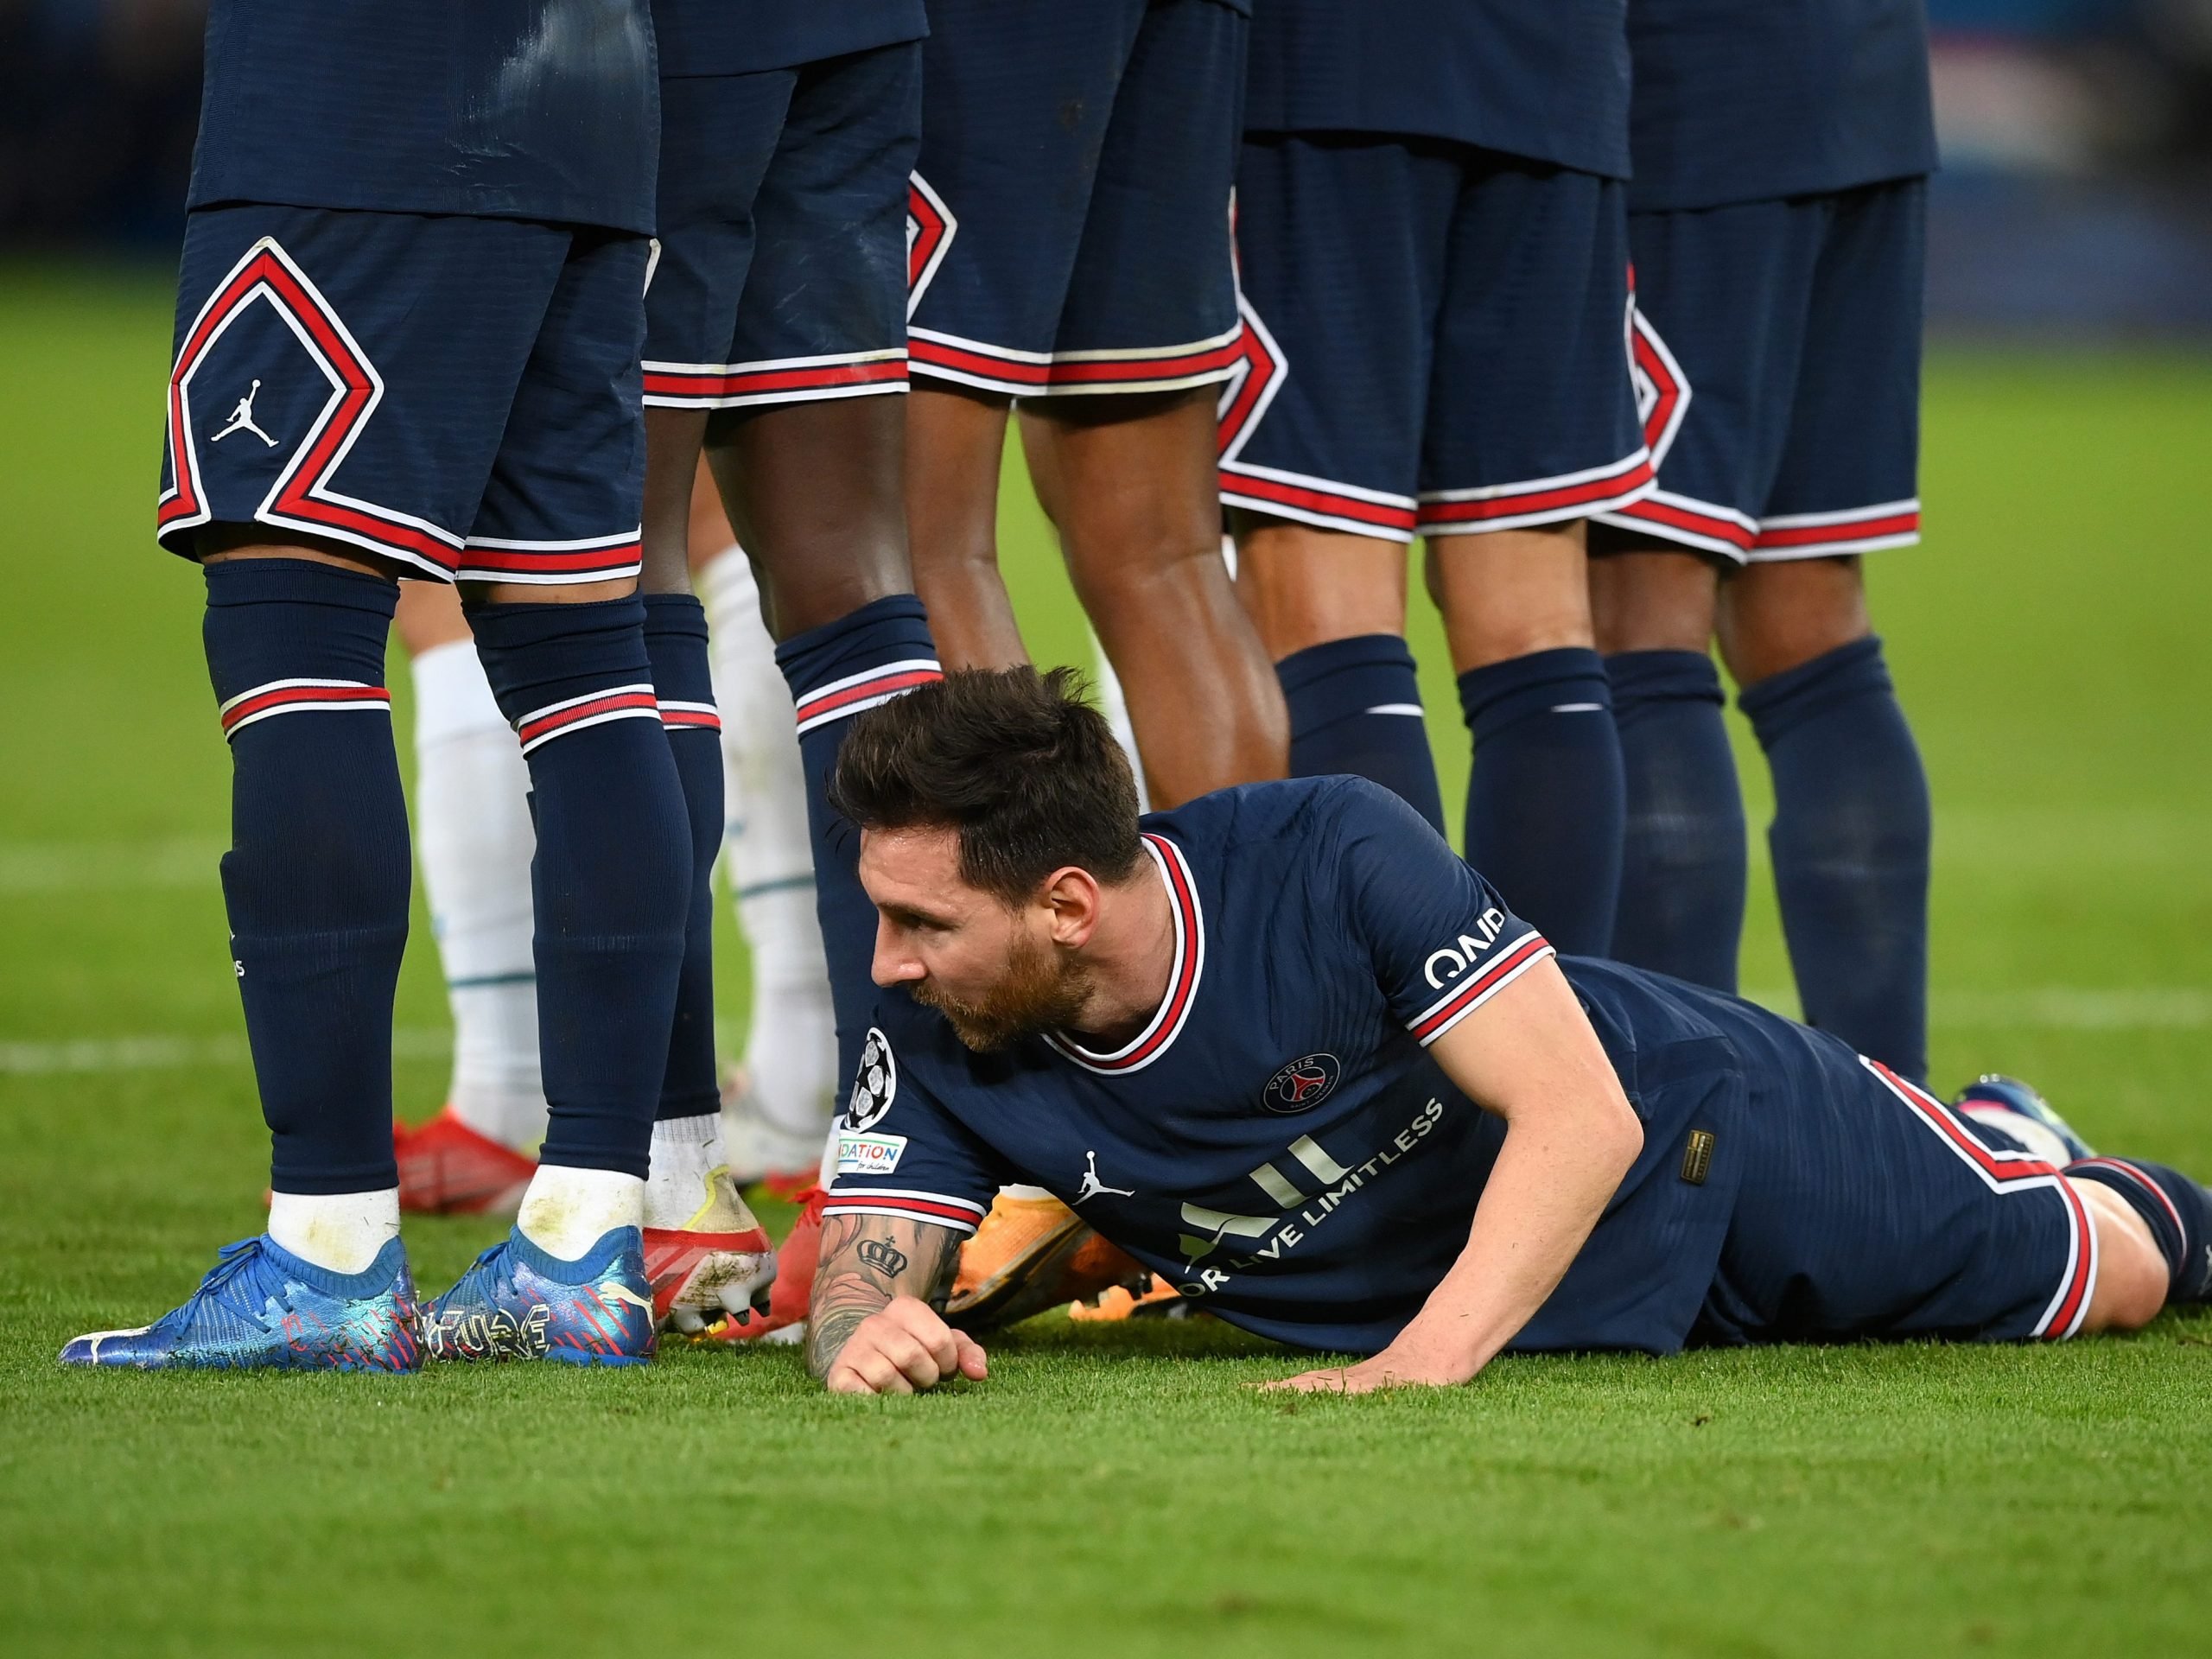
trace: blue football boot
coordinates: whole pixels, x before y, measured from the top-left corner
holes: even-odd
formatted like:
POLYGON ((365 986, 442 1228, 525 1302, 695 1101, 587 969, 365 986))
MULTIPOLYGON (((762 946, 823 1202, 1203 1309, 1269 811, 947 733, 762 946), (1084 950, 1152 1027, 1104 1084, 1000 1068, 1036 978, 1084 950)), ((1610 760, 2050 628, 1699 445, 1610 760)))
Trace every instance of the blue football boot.
POLYGON ((504 1242, 483 1252, 450 1290, 423 1306, 421 1320, 423 1344, 429 1360, 499 1362, 544 1358, 575 1364, 638 1364, 651 1360, 656 1351, 656 1322, 639 1229, 619 1226, 602 1236, 582 1259, 569 1262, 553 1257, 514 1230, 504 1242))
POLYGON ((2034 1088, 2018 1079, 1993 1073, 1983 1075, 1961 1090, 1952 1104, 1964 1116, 2012 1136, 2044 1160, 2061 1166, 2095 1156, 2089 1146, 2034 1088))
POLYGON ((357 1274, 339 1274, 313 1265, 288 1252, 265 1235, 224 1246, 217 1263, 187 1301, 145 1328, 84 1334, 70 1341, 58 1356, 64 1365, 149 1370, 259 1368, 412 1372, 423 1365, 416 1293, 400 1240, 389 1240, 368 1270, 357 1274))

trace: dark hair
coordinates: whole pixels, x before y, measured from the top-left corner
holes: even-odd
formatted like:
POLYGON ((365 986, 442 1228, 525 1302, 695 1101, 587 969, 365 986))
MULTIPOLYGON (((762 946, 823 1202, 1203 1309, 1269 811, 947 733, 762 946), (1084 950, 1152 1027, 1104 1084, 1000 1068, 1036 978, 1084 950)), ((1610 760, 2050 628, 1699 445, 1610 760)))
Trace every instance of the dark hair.
POLYGON ((855 718, 845 737, 829 796, 836 810, 864 830, 946 826, 958 832, 961 875, 968 883, 1014 904, 1027 899, 1054 869, 1075 865, 1109 884, 1126 880, 1141 857, 1136 791, 1128 762, 1104 718, 1084 700, 1086 688, 1077 671, 1062 666, 1042 676, 1027 665, 1006 670, 955 671, 855 718))

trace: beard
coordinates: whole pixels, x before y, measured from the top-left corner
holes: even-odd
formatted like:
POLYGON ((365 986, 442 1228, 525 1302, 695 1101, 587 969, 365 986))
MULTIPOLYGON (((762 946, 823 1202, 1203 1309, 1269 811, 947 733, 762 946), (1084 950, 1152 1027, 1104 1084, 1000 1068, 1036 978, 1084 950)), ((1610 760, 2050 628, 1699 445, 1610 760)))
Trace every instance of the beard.
POLYGON ((963 1046, 979 1052, 991 1052, 1073 1023, 1084 1008, 1091 990, 1090 976, 1071 962, 1063 961, 1051 946, 1023 934, 1009 947, 1006 972, 985 994, 972 1001, 952 996, 926 980, 908 988, 913 1001, 944 1014, 963 1046))

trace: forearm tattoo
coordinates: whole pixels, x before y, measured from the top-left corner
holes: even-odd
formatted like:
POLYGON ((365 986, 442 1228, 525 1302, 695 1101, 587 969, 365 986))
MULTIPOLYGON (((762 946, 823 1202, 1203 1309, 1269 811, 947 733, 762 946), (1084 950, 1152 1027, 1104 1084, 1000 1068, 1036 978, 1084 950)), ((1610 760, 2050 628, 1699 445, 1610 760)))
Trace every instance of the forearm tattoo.
POLYGON ((865 1216, 838 1216, 825 1220, 820 1256, 811 1294, 806 1348, 809 1370, 817 1379, 824 1377, 856 1326, 900 1295, 912 1295, 940 1307, 951 1280, 962 1236, 952 1230, 922 1222, 865 1216))

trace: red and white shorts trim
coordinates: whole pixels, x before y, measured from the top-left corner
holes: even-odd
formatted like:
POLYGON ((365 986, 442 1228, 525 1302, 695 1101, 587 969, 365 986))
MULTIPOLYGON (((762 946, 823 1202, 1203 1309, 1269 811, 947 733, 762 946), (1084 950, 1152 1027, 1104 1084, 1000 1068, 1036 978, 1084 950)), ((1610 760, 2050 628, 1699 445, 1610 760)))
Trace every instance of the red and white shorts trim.
POLYGON ((636 576, 641 567, 641 536, 638 528, 609 535, 571 540, 528 540, 472 537, 466 542, 452 575, 456 581, 555 586, 636 576))
POLYGON ((1758 519, 1728 506, 1682 496, 1660 489, 1626 506, 1599 515, 1604 522, 1708 551, 1743 563, 1765 563, 1847 555, 1910 545, 1920 541, 1920 502, 1914 499, 1837 512, 1777 515, 1758 519))
POLYGON ((2078 1334, 2093 1298, 2097 1272, 2097 1238, 2084 1201, 2058 1167, 2024 1151, 1993 1151, 1948 1106, 1880 1063, 1862 1056, 1859 1060, 1967 1165, 1993 1193, 2054 1192, 2063 1205, 2069 1232, 2068 1255, 2056 1290, 2029 1334, 2039 1339, 2061 1340, 2078 1334))
POLYGON ((1235 374, 1242 360, 1242 323, 1206 340, 1166 346, 1039 353, 1017 350, 925 328, 909 329, 912 373, 1014 397, 1114 394, 1177 390, 1219 382, 1235 374))
POLYGON ((620 720, 643 719, 661 721, 661 711, 651 683, 618 686, 549 704, 518 720, 516 728, 524 754, 562 735, 620 720))
POLYGON ((327 713, 344 712, 391 713, 391 697, 387 688, 352 680, 299 677, 269 682, 233 696, 219 705, 219 718, 226 741, 242 729, 276 715, 308 712, 327 713))
POLYGON ((731 364, 696 364, 651 361, 644 363, 644 404, 648 407, 709 410, 905 392, 908 388, 908 353, 903 346, 874 350, 731 364))
POLYGON ((1418 533, 1428 537, 1502 531, 1587 518, 1629 505, 1648 495, 1656 486, 1648 449, 1640 445, 1634 453, 1609 464, 1543 479, 1469 489, 1423 492, 1419 498, 1418 533))

